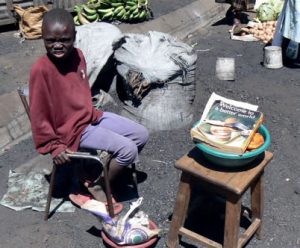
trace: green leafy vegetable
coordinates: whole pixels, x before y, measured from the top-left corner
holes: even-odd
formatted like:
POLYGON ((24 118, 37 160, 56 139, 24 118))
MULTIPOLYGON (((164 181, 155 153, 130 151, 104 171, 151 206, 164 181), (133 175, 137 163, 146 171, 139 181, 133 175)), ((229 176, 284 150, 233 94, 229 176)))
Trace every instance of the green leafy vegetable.
POLYGON ((258 6, 256 17, 262 22, 269 21, 273 21, 277 20, 280 13, 282 9, 283 5, 283 1, 281 0, 270 0, 267 2, 262 3, 259 7, 258 6))

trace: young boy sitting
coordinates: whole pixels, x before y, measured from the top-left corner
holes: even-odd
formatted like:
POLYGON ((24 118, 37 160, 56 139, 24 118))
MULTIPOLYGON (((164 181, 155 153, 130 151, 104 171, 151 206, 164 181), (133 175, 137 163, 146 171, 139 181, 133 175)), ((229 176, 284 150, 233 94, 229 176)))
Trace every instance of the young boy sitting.
MULTIPOLYGON (((149 134, 145 127, 121 116, 108 112, 103 112, 93 107, 86 69, 86 63, 82 51, 73 47, 76 33, 72 15, 63 9, 52 9, 44 15, 42 26, 42 36, 47 54, 38 59, 31 69, 29 91, 30 99, 30 111, 33 139, 37 150, 42 154, 51 153, 54 163, 60 165, 70 161, 68 154, 82 148, 104 150, 112 154, 113 158, 109 165, 109 178, 113 186, 117 177, 123 168, 137 161, 139 152, 148 140, 149 134)), ((107 201, 104 192, 85 181, 85 185, 97 201, 107 201)))

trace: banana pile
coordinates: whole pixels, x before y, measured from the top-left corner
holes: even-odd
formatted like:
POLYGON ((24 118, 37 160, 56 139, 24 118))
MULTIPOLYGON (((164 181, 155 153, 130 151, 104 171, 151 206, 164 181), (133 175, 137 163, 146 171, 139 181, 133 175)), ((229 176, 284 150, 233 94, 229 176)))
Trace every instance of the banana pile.
POLYGON ((101 21, 106 21, 137 22, 141 22, 147 20, 152 17, 152 13, 148 4, 148 0, 89 0, 83 4, 78 4, 74 6, 74 11, 77 13, 74 17, 74 21, 75 25, 80 25, 87 24, 92 22, 101 21))

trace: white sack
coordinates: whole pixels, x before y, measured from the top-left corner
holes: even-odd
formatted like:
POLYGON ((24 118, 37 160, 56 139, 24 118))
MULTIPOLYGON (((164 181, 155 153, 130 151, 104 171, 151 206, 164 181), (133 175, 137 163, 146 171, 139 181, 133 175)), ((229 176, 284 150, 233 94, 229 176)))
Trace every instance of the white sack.
POLYGON ((117 68, 118 72, 124 77, 128 72, 129 69, 143 73, 144 78, 150 82, 157 83, 161 81, 166 81, 176 75, 182 75, 183 67, 193 64, 196 61, 197 57, 193 52, 193 48, 168 34, 154 31, 151 31, 146 34, 125 34, 125 42, 121 47, 116 50, 114 55, 116 60, 121 63, 117 68))
POLYGON ((194 77, 196 65, 197 55, 190 46, 165 33, 151 31, 146 34, 124 34, 125 42, 116 50, 114 55, 117 62, 117 70, 122 79, 122 91, 125 95, 122 100, 124 104, 121 114, 144 125, 150 130, 169 130, 183 127, 191 122, 193 118, 193 112, 192 105, 195 95, 195 82, 194 77), (132 71, 140 73, 145 80, 142 81, 141 86, 148 85, 150 88, 144 87, 145 93, 135 98, 135 94, 130 91, 135 88, 130 83, 130 76, 132 71))
POLYGON ((76 33, 75 47, 79 48, 83 51, 87 64, 87 71, 89 78, 90 87, 92 87, 99 74, 101 70, 107 62, 114 52, 113 45, 115 41, 120 39, 123 35, 119 28, 111 24, 102 22, 96 22, 76 27, 77 35, 76 33))

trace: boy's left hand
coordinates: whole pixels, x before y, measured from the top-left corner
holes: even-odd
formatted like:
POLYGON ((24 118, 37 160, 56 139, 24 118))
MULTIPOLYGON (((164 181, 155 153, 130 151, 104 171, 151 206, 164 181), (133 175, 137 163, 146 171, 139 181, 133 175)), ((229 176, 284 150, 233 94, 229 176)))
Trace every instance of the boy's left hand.
POLYGON ((53 161, 56 165, 60 165, 70 162, 70 157, 69 159, 68 153, 74 153, 74 152, 68 149, 66 149, 66 150, 62 152, 53 159, 53 161))

